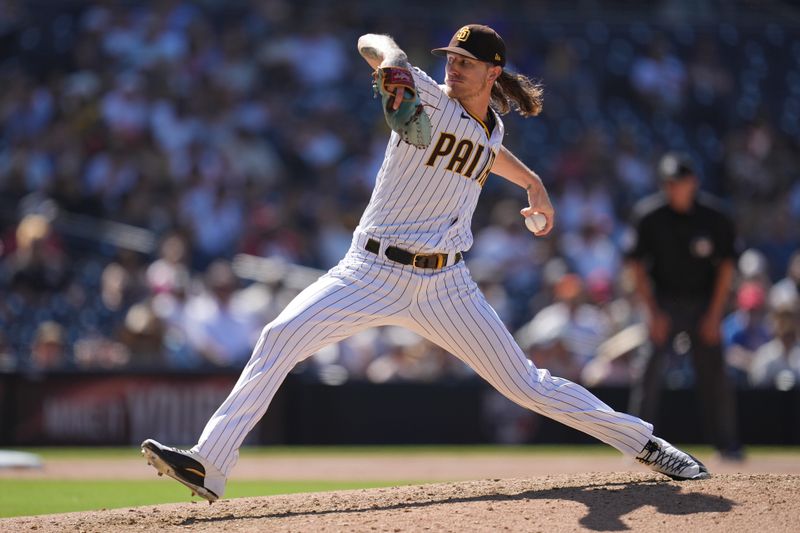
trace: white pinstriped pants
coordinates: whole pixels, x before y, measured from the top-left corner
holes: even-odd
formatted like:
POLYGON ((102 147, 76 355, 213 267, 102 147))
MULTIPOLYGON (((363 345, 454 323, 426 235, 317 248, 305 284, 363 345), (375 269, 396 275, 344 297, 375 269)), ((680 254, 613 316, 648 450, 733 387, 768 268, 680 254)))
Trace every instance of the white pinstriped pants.
POLYGON ((353 247, 339 264, 298 295, 275 320, 265 327, 249 361, 228 397, 209 420, 194 450, 218 468, 227 477, 237 460, 239 447, 248 433, 262 417, 278 388, 295 365, 324 347, 370 327, 385 325, 403 326, 430 340, 461 359, 506 397, 522 406, 591 435, 630 456, 637 455, 652 436, 652 425, 630 415, 616 412, 582 387, 567 380, 551 376, 546 369, 537 369, 526 357, 470 276, 464 262, 436 271, 405 266, 363 250, 366 235, 355 236, 353 247))

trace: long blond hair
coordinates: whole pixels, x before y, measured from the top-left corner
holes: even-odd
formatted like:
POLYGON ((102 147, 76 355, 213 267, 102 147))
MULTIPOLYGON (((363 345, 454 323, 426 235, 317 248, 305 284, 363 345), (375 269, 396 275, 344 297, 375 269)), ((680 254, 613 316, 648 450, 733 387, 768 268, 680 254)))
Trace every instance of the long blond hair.
POLYGON ((511 73, 503 70, 493 85, 491 91, 491 104, 499 114, 503 115, 512 110, 517 111, 522 117, 536 116, 541 112, 543 104, 543 89, 542 85, 521 74, 511 73))

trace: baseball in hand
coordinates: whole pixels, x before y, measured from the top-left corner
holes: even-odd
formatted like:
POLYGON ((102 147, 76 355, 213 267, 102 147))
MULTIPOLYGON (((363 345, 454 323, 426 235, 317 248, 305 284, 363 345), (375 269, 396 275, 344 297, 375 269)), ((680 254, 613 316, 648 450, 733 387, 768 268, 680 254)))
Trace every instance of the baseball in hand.
POLYGON ((543 230, 546 226, 547 222, 547 218, 541 213, 537 213, 530 215, 525 218, 525 222, 526 226, 531 232, 536 233, 543 230))

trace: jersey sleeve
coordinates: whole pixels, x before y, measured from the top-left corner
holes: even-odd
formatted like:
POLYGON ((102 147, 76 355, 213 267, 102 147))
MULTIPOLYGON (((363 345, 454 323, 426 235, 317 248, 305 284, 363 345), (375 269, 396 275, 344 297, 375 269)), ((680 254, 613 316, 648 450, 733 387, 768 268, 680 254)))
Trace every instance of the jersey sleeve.
POLYGON ((415 66, 411 66, 410 70, 414 79, 415 84, 423 104, 434 105, 438 102, 443 91, 436 81, 431 78, 427 73, 415 66))

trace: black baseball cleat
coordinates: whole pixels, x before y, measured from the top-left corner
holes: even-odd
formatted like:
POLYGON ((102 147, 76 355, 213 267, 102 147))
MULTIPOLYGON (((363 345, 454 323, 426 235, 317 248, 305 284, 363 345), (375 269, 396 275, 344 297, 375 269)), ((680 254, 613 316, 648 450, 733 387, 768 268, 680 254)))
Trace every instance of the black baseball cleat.
POLYGON ((691 455, 678 449, 663 439, 654 436, 645 446, 643 450, 636 456, 636 460, 654 470, 678 481, 707 479, 711 476, 704 464, 691 455))
POLYGON ((199 495, 211 503, 222 497, 225 487, 225 476, 192 450, 185 450, 165 446, 152 439, 147 439, 141 445, 141 450, 149 465, 153 466, 158 472, 159 476, 165 474, 185 485, 192 491, 192 495, 199 495))

